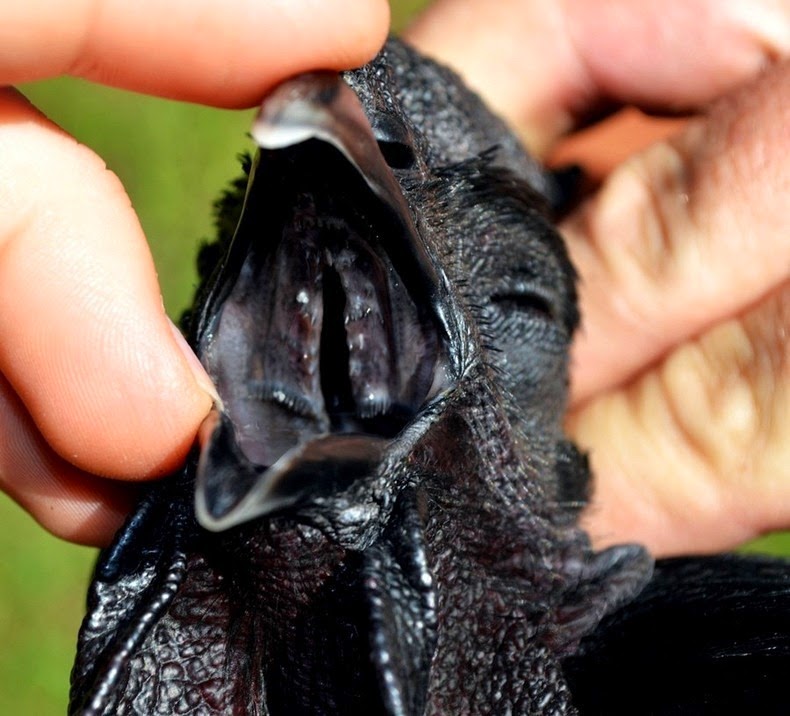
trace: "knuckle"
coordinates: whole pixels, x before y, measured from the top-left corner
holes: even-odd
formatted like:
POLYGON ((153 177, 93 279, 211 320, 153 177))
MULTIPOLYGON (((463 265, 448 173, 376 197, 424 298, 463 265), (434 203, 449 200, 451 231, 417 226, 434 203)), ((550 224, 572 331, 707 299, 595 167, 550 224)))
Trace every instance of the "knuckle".
POLYGON ((698 272, 705 260, 698 236, 699 232, 691 214, 690 185, 693 181, 693 158, 680 144, 664 140, 626 161, 611 174, 594 200, 589 203, 575 232, 584 235, 587 246, 593 254, 607 284, 620 287, 612 297, 613 308, 622 320, 637 325, 654 316, 656 302, 685 275, 698 272))
POLYGON ((709 472, 736 484, 764 477, 764 458, 784 444, 789 407, 787 334, 790 329, 790 281, 751 310, 712 328, 696 339, 680 347, 666 359, 660 370, 661 383, 665 400, 684 443, 690 447, 709 472))

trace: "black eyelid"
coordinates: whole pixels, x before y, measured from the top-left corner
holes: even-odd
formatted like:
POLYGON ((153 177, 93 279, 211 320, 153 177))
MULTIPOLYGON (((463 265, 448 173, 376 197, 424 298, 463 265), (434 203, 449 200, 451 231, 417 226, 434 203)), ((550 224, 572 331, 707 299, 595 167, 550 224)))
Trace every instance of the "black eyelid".
POLYGON ((530 284, 517 284, 494 291, 490 296, 490 301, 520 312, 527 313, 553 321, 558 321, 558 312, 555 298, 549 290, 530 284))

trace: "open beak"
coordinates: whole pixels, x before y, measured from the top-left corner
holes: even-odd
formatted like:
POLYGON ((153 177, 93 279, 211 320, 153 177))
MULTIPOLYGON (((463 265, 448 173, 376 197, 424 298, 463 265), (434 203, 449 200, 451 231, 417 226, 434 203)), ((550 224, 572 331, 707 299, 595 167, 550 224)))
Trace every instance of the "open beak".
POLYGON ((252 171, 242 214, 228 254, 223 260, 199 329, 198 351, 223 400, 222 411, 214 410, 201 431, 195 498, 197 519, 206 530, 219 531, 329 495, 377 471, 393 439, 451 382, 450 347, 459 329, 447 310, 447 279, 430 257, 393 171, 387 164, 357 96, 337 74, 315 73, 297 77, 280 86, 264 102, 251 132, 260 150, 252 171))

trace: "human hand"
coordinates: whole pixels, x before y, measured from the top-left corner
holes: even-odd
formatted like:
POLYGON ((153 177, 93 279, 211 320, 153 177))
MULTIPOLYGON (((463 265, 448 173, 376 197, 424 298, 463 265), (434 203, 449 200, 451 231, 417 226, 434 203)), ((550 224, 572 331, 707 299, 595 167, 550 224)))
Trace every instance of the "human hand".
POLYGON ((661 555, 726 549, 768 530, 790 527, 790 224, 786 215, 790 190, 790 4, 785 0, 592 0, 546 4, 537 0, 439 0, 406 33, 419 48, 458 69, 522 134, 539 156, 590 164, 603 181, 596 193, 560 225, 580 275, 582 327, 573 352, 571 410, 566 424, 571 435, 589 451, 597 486, 583 521, 597 545, 639 540, 661 555), (668 138, 666 125, 632 120, 628 136, 593 133, 586 138, 572 135, 590 116, 621 105, 633 105, 655 111, 696 115, 668 138), (623 162, 631 148, 649 146, 623 162))
MULTIPOLYGON (((138 221, 119 182, 96 156, 49 122, 9 86, 0 90, 0 486, 50 531, 72 541, 97 545, 107 544, 135 498, 130 483, 168 473, 182 462, 212 401, 211 383, 164 313, 154 267, 138 221)), ((5 3, 0 11, 0 84, 5 85, 67 73, 133 90, 217 106, 252 106, 267 89, 291 74, 318 68, 342 69, 364 63, 379 49, 388 28, 388 7, 382 0, 293 1, 286 3, 247 0, 211 1, 142 0, 136 3, 98 2, 64 3, 42 0, 31 3, 5 3)))

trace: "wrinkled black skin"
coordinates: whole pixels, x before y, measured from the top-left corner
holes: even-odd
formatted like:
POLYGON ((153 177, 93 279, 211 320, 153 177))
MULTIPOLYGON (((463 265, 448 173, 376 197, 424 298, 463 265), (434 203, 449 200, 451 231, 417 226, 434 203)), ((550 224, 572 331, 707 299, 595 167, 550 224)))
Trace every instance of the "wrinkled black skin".
MULTIPOLYGON (((153 486, 97 565, 72 677, 71 714, 409 714, 721 713, 716 674, 735 673, 760 685, 787 666, 786 616, 767 650, 763 637, 786 598, 788 579, 785 567, 743 561, 668 563, 640 598, 636 597, 652 574, 652 559, 637 546, 594 554, 576 523, 590 484, 586 461, 561 433, 566 397, 568 345, 578 320, 572 268, 546 213, 547 182, 507 129, 452 74, 393 40, 373 63, 344 77, 361 99, 372 127, 397 119, 401 155, 394 170, 430 255, 447 274, 454 293, 445 300, 465 331, 449 349, 462 369, 452 390, 424 409, 378 474, 288 511, 214 535, 197 526, 193 510, 194 456, 182 471, 153 486), (706 595, 746 621, 749 642, 740 651, 725 633, 714 648, 703 624, 711 609, 706 595), (710 665, 700 689, 687 672, 704 663, 710 665), (674 659, 683 641, 695 648, 687 664, 674 659), (350 504, 359 508, 355 522, 343 518, 350 504), (749 608, 762 593, 758 619, 749 608), (726 602, 727 585, 735 585, 735 596, 726 602)), ((219 203, 219 238, 200 257, 201 286, 188 330, 197 348, 206 323, 206 300, 238 219, 244 183, 241 179, 219 203)), ((772 714, 773 699, 759 712, 772 714)))

